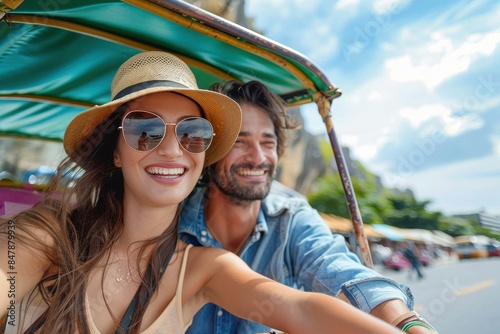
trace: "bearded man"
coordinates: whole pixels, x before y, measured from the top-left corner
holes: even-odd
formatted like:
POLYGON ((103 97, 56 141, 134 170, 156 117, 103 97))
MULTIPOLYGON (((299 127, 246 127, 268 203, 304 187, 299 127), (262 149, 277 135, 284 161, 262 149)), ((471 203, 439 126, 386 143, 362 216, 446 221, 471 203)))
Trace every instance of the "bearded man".
MULTIPOLYGON (((286 142, 285 131, 294 126, 287 114, 282 100, 260 82, 254 81, 243 84, 233 81, 222 84, 217 84, 211 88, 230 97, 241 105, 243 118, 239 135, 233 147, 223 159, 208 168, 204 182, 196 188, 184 204, 180 218, 179 235, 182 240, 197 246, 207 246, 223 248, 240 256, 252 269, 270 278, 292 287, 336 296, 364 311, 395 325, 404 326, 409 320, 429 325, 413 311, 413 297, 408 288, 362 265, 358 257, 347 249, 344 236, 332 234, 316 210, 311 207, 303 196, 273 180, 273 176, 286 142)), ((223 333, 268 333, 273 330, 259 324, 260 316, 278 307, 282 299, 278 297, 259 307, 262 311, 253 318, 254 322, 241 319, 214 305, 206 305, 195 317, 192 325, 187 333, 223 333)), ((435 333, 420 324, 408 329, 408 333, 435 333)))

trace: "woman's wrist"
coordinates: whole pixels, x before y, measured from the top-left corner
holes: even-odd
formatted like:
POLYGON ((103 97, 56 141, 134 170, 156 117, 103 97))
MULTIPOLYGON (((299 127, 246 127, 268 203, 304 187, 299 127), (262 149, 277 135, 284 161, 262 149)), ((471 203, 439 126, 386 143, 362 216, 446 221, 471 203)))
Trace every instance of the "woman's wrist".
POLYGON ((392 325, 400 329, 404 332, 412 334, 438 333, 421 315, 414 311, 410 311, 400 316, 392 322, 392 325))

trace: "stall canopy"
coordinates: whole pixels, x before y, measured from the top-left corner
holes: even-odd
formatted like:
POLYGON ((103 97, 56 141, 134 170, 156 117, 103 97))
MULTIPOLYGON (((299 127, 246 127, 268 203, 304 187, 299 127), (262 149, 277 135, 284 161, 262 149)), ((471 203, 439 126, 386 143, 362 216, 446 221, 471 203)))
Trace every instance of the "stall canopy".
POLYGON ((406 240, 404 236, 402 236, 400 232, 395 228, 389 225, 383 224, 372 224, 373 229, 388 239, 395 241, 402 241, 406 240))
POLYGON ((424 243, 427 244, 435 244, 435 236, 430 230, 420 229, 406 229, 396 228, 396 231, 403 237, 407 240, 424 243))
POLYGON ((445 247, 454 247, 456 246, 454 238, 446 233, 438 230, 434 230, 436 231, 433 231, 435 244, 445 247))
MULTIPOLYGON (((330 214, 320 213, 321 216, 325 222, 332 232, 343 234, 354 232, 354 229, 351 221, 345 218, 330 214)), ((364 224, 365 233, 368 238, 372 238, 376 239, 385 238, 385 236, 378 232, 370 225, 364 224)))
POLYGON ((396 228, 399 234, 401 234, 405 239, 430 245, 437 245, 445 247, 454 247, 455 243, 453 237, 441 231, 436 230, 432 231, 424 229, 406 229, 396 228))

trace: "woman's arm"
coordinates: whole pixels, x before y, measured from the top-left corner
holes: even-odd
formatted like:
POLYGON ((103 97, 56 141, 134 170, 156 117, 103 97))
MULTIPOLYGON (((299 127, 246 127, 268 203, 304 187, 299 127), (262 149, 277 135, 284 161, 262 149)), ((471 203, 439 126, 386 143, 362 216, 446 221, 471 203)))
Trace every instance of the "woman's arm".
MULTIPOLYGON (((401 300, 395 299, 383 303, 374 308, 370 314, 384 320, 389 323, 393 323, 396 318, 397 320, 401 316, 411 312, 401 300)), ((407 333, 412 334, 432 334, 437 332, 421 326, 414 326, 407 330, 407 333)), ((395 322, 400 322, 399 320, 395 322)))
MULTIPOLYGON (((8 310, 13 310, 15 302, 19 301, 36 286, 49 267, 49 262, 46 256, 41 252, 30 247, 30 239, 16 227, 15 221, 11 221, 2 222, 0 234, 0 283, 0 317, 9 314, 8 310)), ((37 235, 43 240, 47 240, 46 236, 41 233, 32 232, 32 236, 37 235)))
POLYGON ((263 324, 290 333, 330 333, 334 332, 359 334, 374 333, 401 333, 396 328, 382 321, 359 310, 348 304, 333 297, 318 293, 309 293, 296 290, 271 280, 254 272, 238 257, 230 253, 215 252, 215 256, 209 261, 211 264, 210 275, 204 287, 204 296, 207 302, 211 302, 220 306, 240 317, 263 324))

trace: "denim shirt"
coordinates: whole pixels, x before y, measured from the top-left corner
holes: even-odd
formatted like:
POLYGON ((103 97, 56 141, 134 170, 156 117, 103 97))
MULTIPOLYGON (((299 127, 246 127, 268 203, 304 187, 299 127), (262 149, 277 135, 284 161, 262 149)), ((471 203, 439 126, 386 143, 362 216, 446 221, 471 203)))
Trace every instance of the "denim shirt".
MULTIPOLYGON (((285 190, 278 190, 277 182, 273 182, 271 193, 263 200, 255 227, 240 253, 240 257, 256 272, 289 286, 302 290, 319 292, 338 297, 368 313, 382 302, 394 299, 401 299, 409 309, 413 309, 413 296, 407 286, 401 286, 392 280, 361 264, 359 258, 347 249, 344 236, 332 234, 316 210, 311 207, 302 195, 296 196, 285 190)), ((268 302, 257 306, 258 312, 253 312, 252 322, 238 318, 218 306, 211 304, 205 305, 195 316, 192 324, 187 333, 198 333, 202 334, 213 333, 225 334, 232 333, 249 333, 270 332, 270 328, 257 323, 264 312, 271 312, 278 305, 268 302)), ((196 188, 184 204, 180 219, 179 235, 182 240, 197 246, 223 247, 211 237, 206 228, 204 214, 205 188, 196 188)))

